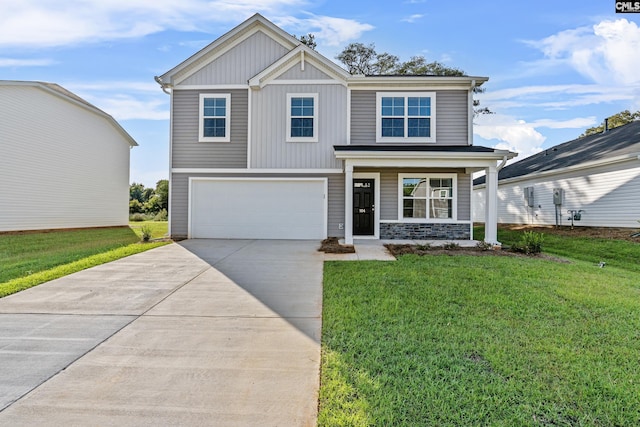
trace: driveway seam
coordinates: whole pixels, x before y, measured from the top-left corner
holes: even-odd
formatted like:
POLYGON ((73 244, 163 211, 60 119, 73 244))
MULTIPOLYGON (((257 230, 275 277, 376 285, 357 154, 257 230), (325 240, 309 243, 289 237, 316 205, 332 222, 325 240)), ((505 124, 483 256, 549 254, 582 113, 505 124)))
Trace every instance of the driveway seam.
MULTIPOLYGON (((0 409, 0 414, 2 412, 38 389, 44 384, 60 374, 62 372, 88 354, 115 335, 144 315, 177 291, 200 276, 205 272, 211 268, 210 266, 203 269, 191 278, 180 285, 151 307, 140 314, 128 315, 110 315, 114 317, 131 317, 131 320, 97 343, 64 366, 46 378, 29 390, 16 398, 0 409)), ((34 315, 77 316, 103 316, 99 314, 78 314, 66 313, 62 314, 46 313, 19 313, 22 314, 34 315)), ((15 314, 13 313, 0 313, 3 314, 15 314)))

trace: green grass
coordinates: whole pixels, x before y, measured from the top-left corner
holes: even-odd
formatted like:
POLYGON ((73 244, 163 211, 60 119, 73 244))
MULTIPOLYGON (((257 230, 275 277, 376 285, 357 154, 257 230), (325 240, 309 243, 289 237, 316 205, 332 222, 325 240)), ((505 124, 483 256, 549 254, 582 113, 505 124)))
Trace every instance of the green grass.
MULTIPOLYGON (((544 238, 542 249, 544 253, 584 261, 595 264, 604 261, 608 267, 620 267, 640 273, 639 248, 640 239, 636 242, 603 238, 583 237, 571 237, 556 235, 551 231, 543 232, 544 238)), ((512 230, 504 228, 498 228, 498 240, 506 247, 518 242, 522 237, 524 230, 512 230)), ((474 227, 474 239, 481 241, 484 237, 484 226, 474 227)))
MULTIPOLYGON (((636 267, 613 261, 604 268, 595 267, 591 258, 567 264, 530 257, 417 256, 407 255, 394 262, 325 262, 319 426, 405 426, 426 425, 449 426, 533 426, 544 425, 633 426, 640 421, 640 371, 638 365, 640 350, 640 286, 636 267)), ((586 253, 597 254, 602 242, 582 242, 576 246, 586 253)), ((635 246, 635 260, 639 258, 640 250, 635 246)), ((610 250, 618 254, 615 244, 610 250)))
MULTIPOLYGON (((52 231, 46 232, 0 235, 0 297, 8 295, 65 275, 166 244, 166 242, 159 242, 140 244, 139 229, 134 230, 128 227, 116 228, 52 231)), ((158 224, 154 232, 166 234, 166 222, 158 224), (160 231, 164 224, 164 232, 160 231)))

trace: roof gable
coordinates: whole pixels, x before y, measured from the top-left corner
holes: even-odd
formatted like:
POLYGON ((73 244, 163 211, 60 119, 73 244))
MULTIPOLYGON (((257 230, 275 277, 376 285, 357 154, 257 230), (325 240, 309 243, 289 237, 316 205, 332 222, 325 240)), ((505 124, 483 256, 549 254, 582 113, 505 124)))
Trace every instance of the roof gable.
POLYGON ((274 63, 249 80, 249 85, 253 88, 261 88, 288 72, 295 65, 299 64, 302 70, 306 62, 310 63, 321 72, 345 85, 350 75, 343 69, 317 52, 301 44, 274 63))
MULTIPOLYGON (((567 168, 605 163, 615 158, 640 154, 640 121, 636 121, 613 129, 603 133, 592 135, 563 143, 504 167, 499 173, 499 180, 521 177, 547 172, 551 172, 567 168)), ((485 182, 484 177, 480 177, 473 181, 475 186, 485 182)))
POLYGON ((36 88, 44 91, 54 96, 60 97, 66 101, 79 106, 88 111, 103 117, 120 133, 129 144, 131 146, 138 146, 137 142, 129 135, 113 117, 97 107, 75 94, 55 83, 35 81, 10 81, 0 80, 0 86, 27 86, 36 88))
POLYGON ((284 47, 287 51, 296 47, 300 42, 294 37, 278 27, 259 14, 256 14, 251 17, 225 34, 178 65, 155 79, 160 81, 163 85, 173 85, 178 84, 234 48, 248 38, 260 31, 284 47))

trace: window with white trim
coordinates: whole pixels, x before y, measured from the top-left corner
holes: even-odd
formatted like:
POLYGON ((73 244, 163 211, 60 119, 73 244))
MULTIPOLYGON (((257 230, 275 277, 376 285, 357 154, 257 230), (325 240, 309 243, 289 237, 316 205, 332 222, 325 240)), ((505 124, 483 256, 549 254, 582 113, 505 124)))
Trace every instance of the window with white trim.
POLYGON ((199 117, 199 142, 230 142, 230 124, 231 94, 216 94, 200 94, 199 117))
POLYGON ((317 118, 318 114, 318 93, 312 94, 287 94, 287 129, 286 142, 318 142, 318 129, 317 131, 318 122, 317 118))
POLYGON ((418 143, 435 142, 435 92, 376 92, 376 142, 414 142, 418 143))
POLYGON ((400 220, 408 221, 429 220, 456 220, 456 210, 457 178, 455 174, 399 174, 399 211, 398 216, 400 220))

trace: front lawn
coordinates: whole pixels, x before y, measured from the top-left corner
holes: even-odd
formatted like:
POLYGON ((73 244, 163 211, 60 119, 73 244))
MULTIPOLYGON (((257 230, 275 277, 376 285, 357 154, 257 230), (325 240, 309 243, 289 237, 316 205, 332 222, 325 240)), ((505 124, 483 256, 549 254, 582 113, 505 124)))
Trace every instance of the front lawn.
MULTIPOLYGON (((0 235, 0 297, 13 293, 74 272, 163 245, 168 242, 140 243, 140 235, 127 226, 119 228, 111 228, 68 230, 0 235)), ((164 232, 159 236, 166 234, 166 222, 164 222, 164 232)))
MULTIPOLYGON (((435 425, 439 426, 488 425, 494 426, 579 425, 608 426, 638 425, 640 418, 640 364, 640 284, 637 267, 614 261, 600 269, 591 258, 581 262, 579 255, 569 264, 535 258, 516 257, 426 256, 405 255, 395 262, 325 262, 321 380, 319 426, 396 426, 435 425)), ((584 246, 590 242, 581 242, 576 249, 589 254, 595 249, 584 246)), ((636 263, 640 253, 637 245, 633 247, 636 263)))

